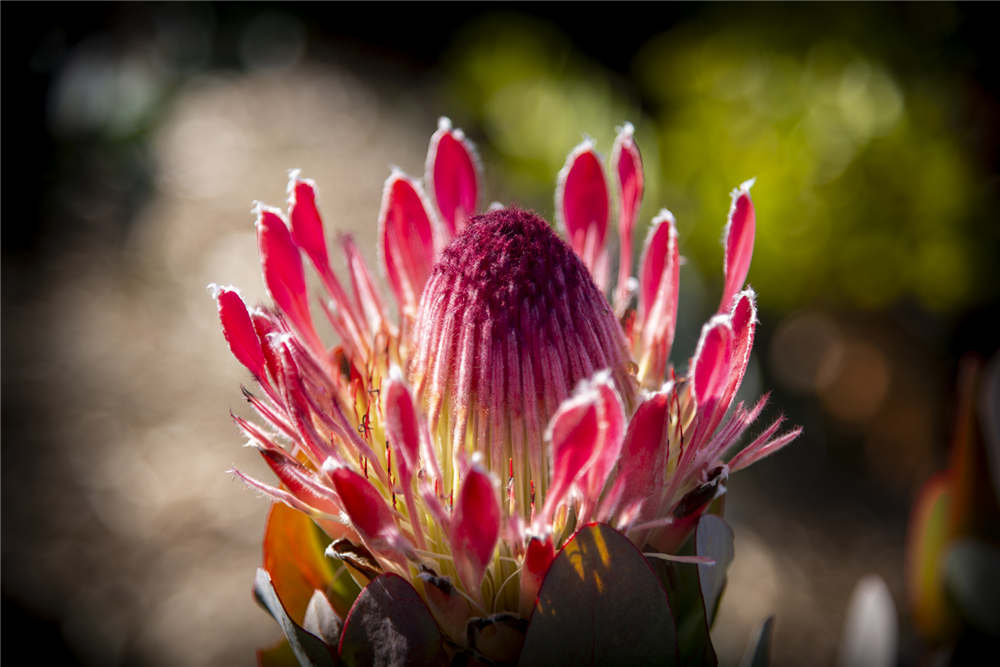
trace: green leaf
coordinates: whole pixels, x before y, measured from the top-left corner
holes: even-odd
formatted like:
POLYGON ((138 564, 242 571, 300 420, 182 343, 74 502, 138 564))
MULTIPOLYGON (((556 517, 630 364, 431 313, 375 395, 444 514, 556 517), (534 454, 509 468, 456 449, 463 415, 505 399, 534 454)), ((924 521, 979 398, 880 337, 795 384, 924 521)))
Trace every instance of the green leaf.
POLYGON ((944 577, 948 589, 968 623, 980 631, 994 637, 1000 637, 1000 579, 997 575, 997 570, 1000 563, 1000 549, 981 541, 970 539, 956 540, 947 553, 944 560, 944 577))
POLYGON ((607 525, 592 524, 582 528, 563 548, 552 564, 541 586, 526 635, 519 665, 678 665, 677 638, 673 615, 665 593, 647 562, 627 538, 607 525))
POLYGON ((734 557, 734 538, 733 531, 723 519, 714 515, 703 515, 699 521, 695 535, 697 555, 710 557, 715 561, 714 565, 701 564, 697 566, 701 592, 707 617, 707 626, 712 627, 721 594, 726 582, 726 573, 734 557))
POLYGON ((717 657, 712 646, 698 576, 698 565, 691 563, 672 562, 656 558, 648 561, 666 591, 676 622, 680 663, 687 666, 716 667, 717 657))
POLYGON ((341 661, 347 666, 398 665, 417 667, 427 665, 442 665, 446 663, 441 634, 431 614, 415 589, 398 575, 389 573, 377 576, 362 590, 345 620, 338 650, 341 661))
POLYGON ((258 667, 298 667, 299 664, 287 640, 283 638, 275 646, 265 649, 259 649, 257 652, 257 661, 258 667))
POLYGON ((770 616, 765 621, 752 639, 740 662, 739 667, 768 667, 770 663, 770 647, 774 621, 774 616, 770 616))
POLYGON ((332 666, 336 664, 334 657, 325 643, 314 635, 304 630, 291 619, 281 602, 272 583, 270 576, 264 568, 258 568, 254 584, 254 593, 259 603, 275 618, 286 638, 293 653, 301 665, 319 667, 332 666))
POLYGON ((650 565, 657 574, 667 593, 677 624, 678 642, 681 662, 686 665, 696 665, 714 667, 718 662, 709 632, 726 578, 726 572, 733 559, 733 534, 731 528, 719 516, 706 514, 700 517, 693 539, 688 540, 677 555, 686 556, 696 555, 711 558, 715 564, 698 564, 664 560, 662 556, 653 559, 654 554, 648 554, 650 565))

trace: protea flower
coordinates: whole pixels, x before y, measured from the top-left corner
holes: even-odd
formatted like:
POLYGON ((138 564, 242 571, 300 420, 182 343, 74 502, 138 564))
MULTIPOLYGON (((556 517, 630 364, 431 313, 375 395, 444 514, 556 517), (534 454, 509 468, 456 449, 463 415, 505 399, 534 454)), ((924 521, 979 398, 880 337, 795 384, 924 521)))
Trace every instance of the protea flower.
MULTIPOLYGON (((347 288, 332 271, 314 184, 292 171, 287 213, 260 205, 255 209, 261 259, 273 306, 249 310, 233 288, 215 288, 224 335, 237 359, 252 373, 260 392, 243 391, 263 423, 233 418, 281 481, 276 487, 236 472, 248 485, 313 519, 332 541, 326 555, 343 562, 364 591, 347 611, 354 594, 326 583, 327 623, 316 625, 318 598, 310 605, 313 630, 345 661, 391 657, 407 662, 458 655, 502 662, 517 659, 529 617, 527 647, 552 643, 532 638, 533 626, 562 622, 547 613, 559 597, 559 575, 551 573, 560 548, 584 581, 591 569, 599 593, 610 578, 634 571, 641 581, 646 561, 624 540, 661 559, 683 561, 676 553, 709 507, 725 490, 726 477, 795 439, 799 428, 779 435, 780 419, 743 447, 738 444, 767 401, 730 409, 748 363, 756 324, 755 293, 745 286, 756 228, 749 181, 734 191, 724 235, 724 287, 717 314, 705 325, 685 375, 679 377, 669 362, 676 321, 680 262, 674 218, 664 209, 654 219, 643 248, 636 279, 631 277, 632 238, 645 180, 631 124, 621 129, 610 156, 611 189, 592 142, 575 147, 558 176, 554 214, 561 238, 538 213, 495 205, 482 213, 479 160, 465 136, 444 118, 430 141, 424 185, 395 170, 386 183, 379 218, 379 258, 397 307, 393 318, 351 238, 340 237, 351 282, 347 288), (376 630, 380 614, 399 620, 400 604, 419 619, 404 622, 423 648, 403 654, 376 630), (609 303, 611 191, 618 203, 618 280, 609 303), (309 259, 326 289, 315 309, 307 292, 302 255, 309 259), (334 347, 321 339, 313 323, 321 311, 340 338, 334 347)), ((281 609, 267 575, 260 575, 257 593, 281 621, 281 609)), ((301 635, 288 635, 300 660, 310 659, 301 635)), ((669 603, 656 584, 665 614, 672 619, 669 603)), ((692 559, 706 567, 712 558, 699 553, 692 559)))

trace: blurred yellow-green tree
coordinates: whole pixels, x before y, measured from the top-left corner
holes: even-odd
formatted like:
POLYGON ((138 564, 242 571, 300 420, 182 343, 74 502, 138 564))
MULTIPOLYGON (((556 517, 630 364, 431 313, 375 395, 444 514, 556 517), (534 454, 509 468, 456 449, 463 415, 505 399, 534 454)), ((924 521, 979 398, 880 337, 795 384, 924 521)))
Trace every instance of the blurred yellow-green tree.
POLYGON ((555 174, 582 131, 591 134, 603 151, 609 151, 615 127, 627 119, 635 123, 647 170, 648 187, 641 220, 646 224, 660 207, 672 209, 678 220, 683 251, 709 277, 720 260, 719 230, 726 213, 726 192, 752 177, 759 224, 751 280, 772 307, 788 309, 809 302, 877 309, 905 299, 932 311, 953 312, 991 294, 989 246, 980 239, 989 192, 987 180, 964 148, 951 102, 957 95, 948 79, 902 74, 866 40, 831 32, 808 39, 787 39, 788 26, 706 21, 679 26, 639 44, 629 74, 618 76, 587 58, 553 26, 521 17, 493 17, 468 29, 451 59, 450 90, 498 153, 515 180, 508 188, 548 215, 555 174))

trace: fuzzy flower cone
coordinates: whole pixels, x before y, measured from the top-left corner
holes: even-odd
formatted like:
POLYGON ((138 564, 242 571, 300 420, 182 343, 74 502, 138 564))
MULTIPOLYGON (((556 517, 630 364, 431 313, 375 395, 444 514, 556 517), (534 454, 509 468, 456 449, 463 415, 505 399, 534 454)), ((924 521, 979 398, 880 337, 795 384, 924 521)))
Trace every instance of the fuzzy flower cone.
POLYGON ((682 377, 669 364, 676 323, 680 261, 674 217, 664 209, 653 220, 632 278, 633 235, 645 180, 631 125, 625 124, 614 144, 607 170, 589 140, 572 151, 558 177, 555 202, 557 232, 535 212, 495 206, 483 213, 479 159, 463 134, 443 118, 430 143, 423 183, 396 171, 386 181, 379 219, 378 257, 396 306, 385 305, 371 273, 350 237, 339 238, 350 284, 333 273, 314 183, 292 172, 287 212, 258 205, 256 222, 263 272, 273 305, 249 309, 234 288, 214 288, 222 328, 233 354, 253 375, 256 387, 243 393, 260 419, 232 418, 273 471, 278 484, 234 474, 274 501, 254 592, 287 636, 287 644, 259 654, 264 665, 292 656, 303 664, 715 664, 708 633, 732 555, 732 533, 720 517, 727 476, 782 448, 801 431, 780 432, 781 418, 747 441, 743 436, 762 411, 766 397, 749 407, 733 404, 750 356, 757 319, 754 292, 746 285, 756 226, 749 181, 734 191, 724 234, 724 287, 717 314, 706 324, 682 377), (317 301, 306 292, 305 261, 311 264, 325 288, 317 301), (316 332, 314 317, 325 317, 339 338, 333 347, 316 332), (610 289, 610 246, 618 247, 617 284, 610 289), (612 201, 618 213, 617 244, 611 242, 612 201))

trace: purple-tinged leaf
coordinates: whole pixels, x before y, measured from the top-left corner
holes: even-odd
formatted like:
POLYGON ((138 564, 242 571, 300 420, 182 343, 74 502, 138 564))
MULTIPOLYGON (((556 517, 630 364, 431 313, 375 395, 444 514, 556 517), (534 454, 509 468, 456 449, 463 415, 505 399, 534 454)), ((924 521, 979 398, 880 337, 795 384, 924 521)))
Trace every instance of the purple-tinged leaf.
POLYGON ((438 666, 446 663, 441 634, 431 614, 415 589, 396 574, 383 574, 372 580, 362 591, 344 622, 338 649, 340 660, 347 667, 365 667, 376 665, 438 666))
POLYGON ((592 524, 584 527, 566 544, 551 566, 542 585, 528 628, 519 664, 523 666, 549 665, 678 665, 677 638, 673 616, 667 596, 647 562, 627 538, 604 524, 592 524))

